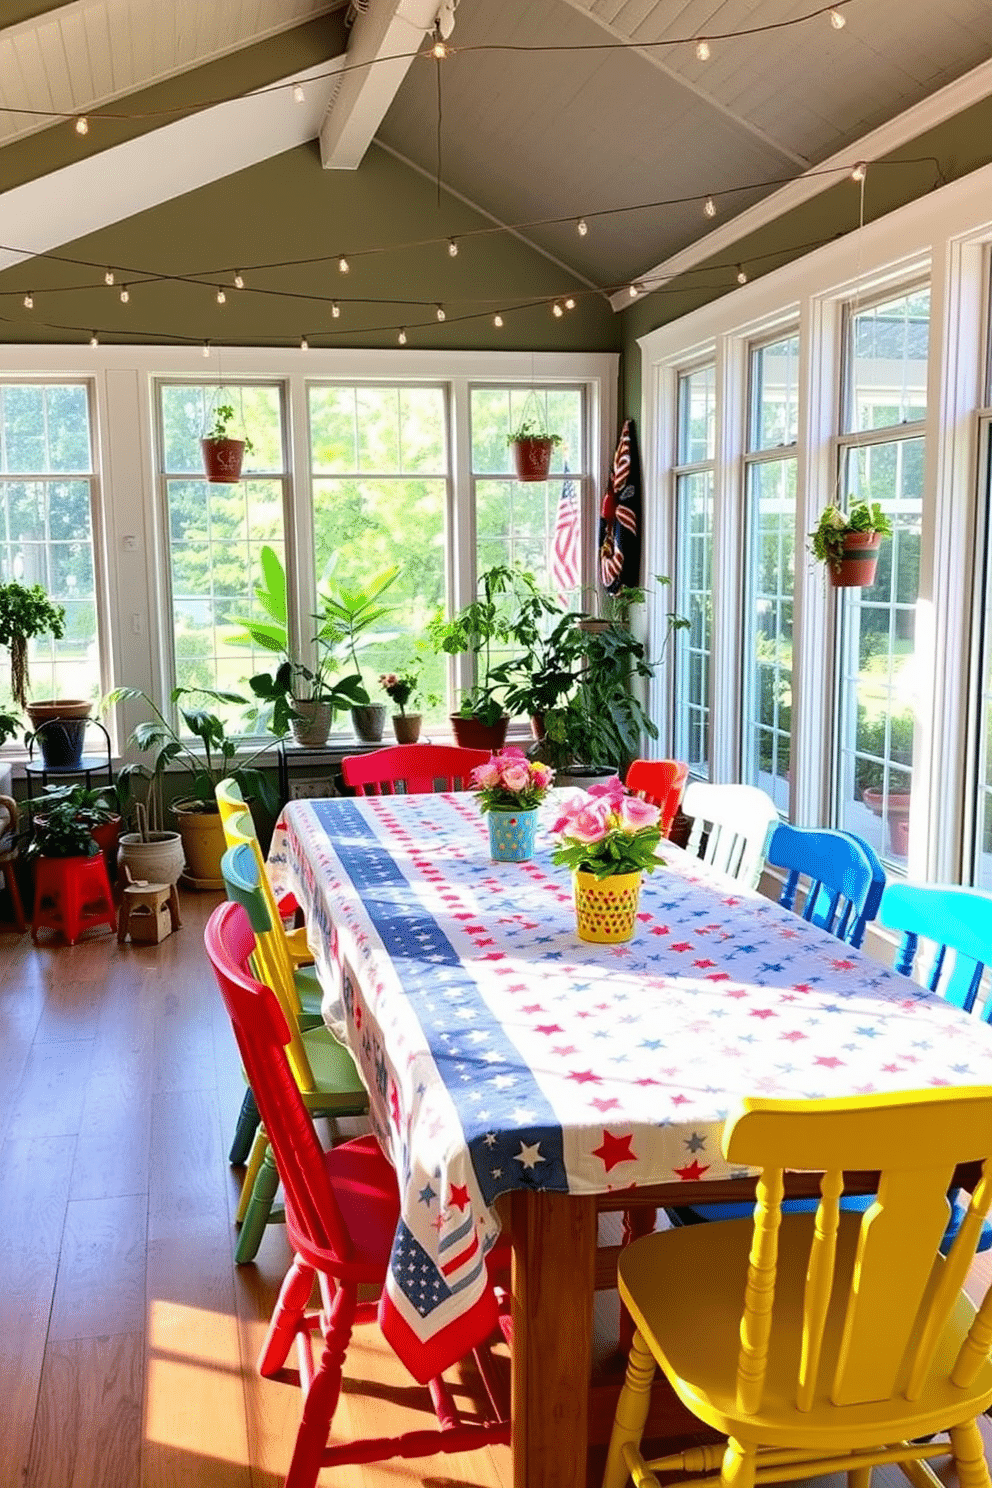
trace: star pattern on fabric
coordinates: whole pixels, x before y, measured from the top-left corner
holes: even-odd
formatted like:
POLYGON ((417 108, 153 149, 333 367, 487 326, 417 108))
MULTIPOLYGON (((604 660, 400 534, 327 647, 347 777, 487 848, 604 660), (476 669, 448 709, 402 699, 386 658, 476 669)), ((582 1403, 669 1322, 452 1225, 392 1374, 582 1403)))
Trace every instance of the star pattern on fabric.
POLYGON ((462 1212, 469 1204, 469 1194, 467 1186, 452 1184, 450 1186, 449 1199, 448 1201, 451 1206, 456 1207, 462 1212))
POLYGON ((537 1163, 544 1163, 545 1159, 540 1152, 540 1143, 529 1144, 521 1142, 520 1150, 515 1156, 515 1160, 521 1164, 524 1169, 532 1170, 537 1163))
POLYGON ((594 1149, 592 1155, 599 1158, 607 1173, 620 1163, 636 1161, 638 1156, 632 1149, 633 1134, 629 1132, 617 1138, 603 1128, 602 1141, 600 1146, 594 1149))

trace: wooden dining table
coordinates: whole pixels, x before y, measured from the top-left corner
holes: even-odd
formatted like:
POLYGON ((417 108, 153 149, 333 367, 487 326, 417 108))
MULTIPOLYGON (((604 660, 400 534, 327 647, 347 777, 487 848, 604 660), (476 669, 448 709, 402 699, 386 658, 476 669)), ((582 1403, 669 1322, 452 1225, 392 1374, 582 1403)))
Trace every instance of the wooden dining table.
MULTIPOLYGON (((813 1099, 886 1090, 992 1083, 992 1029, 665 842, 662 865, 644 881, 634 940, 617 946, 587 944, 576 935, 569 874, 551 862, 554 800, 548 801, 533 861, 491 862, 486 824, 472 793, 291 802, 280 816, 268 858, 273 883, 300 902, 324 993, 324 1020, 350 1044, 369 1090, 372 1127, 397 1170, 402 1212, 379 1314, 385 1336, 415 1377, 423 1380, 462 1357, 492 1327, 494 1303, 485 1257, 506 1225, 513 1244, 513 1447, 515 1488, 572 1488, 585 1482, 588 1447, 608 1434, 619 1380, 589 1388, 595 1288, 614 1284, 616 1251, 598 1246, 598 1219, 603 1210, 624 1210, 628 1232, 652 1227, 656 1206, 723 1200, 753 1192, 753 1176, 727 1165, 719 1146, 726 1111, 743 1094, 813 1099)), ((689 1422, 674 1397, 660 1397, 648 1425, 654 1436, 683 1435, 689 1422)), ((817 1192, 816 1174, 790 1177, 795 1192, 817 1192)))

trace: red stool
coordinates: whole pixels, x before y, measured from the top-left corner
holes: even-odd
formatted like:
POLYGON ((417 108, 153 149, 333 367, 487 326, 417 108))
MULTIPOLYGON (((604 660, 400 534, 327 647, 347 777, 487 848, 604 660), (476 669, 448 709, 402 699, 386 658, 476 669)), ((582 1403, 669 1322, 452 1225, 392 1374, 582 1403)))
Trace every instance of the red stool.
POLYGON ((82 932, 94 926, 106 924, 116 931, 117 922, 106 865, 102 853, 89 857, 53 858, 41 856, 36 859, 35 899, 32 923, 32 938, 36 943, 39 928, 50 928, 61 932, 70 945, 74 945, 82 932))

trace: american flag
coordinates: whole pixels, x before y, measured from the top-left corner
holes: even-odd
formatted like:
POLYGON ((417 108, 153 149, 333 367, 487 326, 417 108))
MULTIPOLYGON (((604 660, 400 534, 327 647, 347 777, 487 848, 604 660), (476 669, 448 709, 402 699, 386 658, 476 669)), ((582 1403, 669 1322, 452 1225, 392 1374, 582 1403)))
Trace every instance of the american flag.
POLYGON ((579 553, 580 519, 579 495, 577 486, 571 477, 566 463, 564 470, 564 479, 559 500, 553 539, 551 573, 553 587, 562 605, 566 606, 579 582, 579 553))

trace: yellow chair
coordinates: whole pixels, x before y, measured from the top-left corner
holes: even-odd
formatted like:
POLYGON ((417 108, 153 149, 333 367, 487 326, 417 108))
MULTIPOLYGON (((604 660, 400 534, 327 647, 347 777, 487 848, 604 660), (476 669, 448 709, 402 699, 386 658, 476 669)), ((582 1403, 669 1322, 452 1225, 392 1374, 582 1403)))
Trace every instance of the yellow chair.
POLYGON ((620 1255, 618 1287, 637 1329, 615 1420, 603 1488, 622 1488, 627 1478, 657 1487, 656 1471, 702 1473, 730 1488, 848 1471, 850 1488, 868 1488, 872 1466, 897 1462, 916 1488, 941 1485, 926 1459, 952 1453, 961 1488, 990 1488, 977 1419, 992 1402, 992 1288, 977 1311, 962 1289, 992 1196, 992 1087, 981 1086, 803 1102, 746 1099, 727 1119, 722 1146, 729 1163, 761 1169, 754 1218, 660 1232, 635 1242, 620 1255), (688 1410, 728 1440, 645 1462, 640 1450, 656 1363, 688 1410), (946 1195, 957 1163, 978 1160, 985 1166, 958 1236, 945 1260, 939 1249, 950 1212, 946 1195), (781 1214, 785 1169, 824 1171, 818 1214, 781 1214), (865 1215, 840 1212, 845 1170, 880 1170, 877 1199, 865 1215), (951 1442, 921 1439, 949 1429, 951 1442))
MULTIPOLYGON (((252 816, 238 784, 233 778, 227 777, 216 786, 215 793, 224 832, 226 847, 230 848, 242 841, 252 841, 263 868, 261 887, 274 922, 282 926, 282 912, 277 902, 264 866, 264 859, 252 816)), ((309 965, 314 959, 307 942, 305 927, 285 932, 289 956, 295 966, 309 965)))

